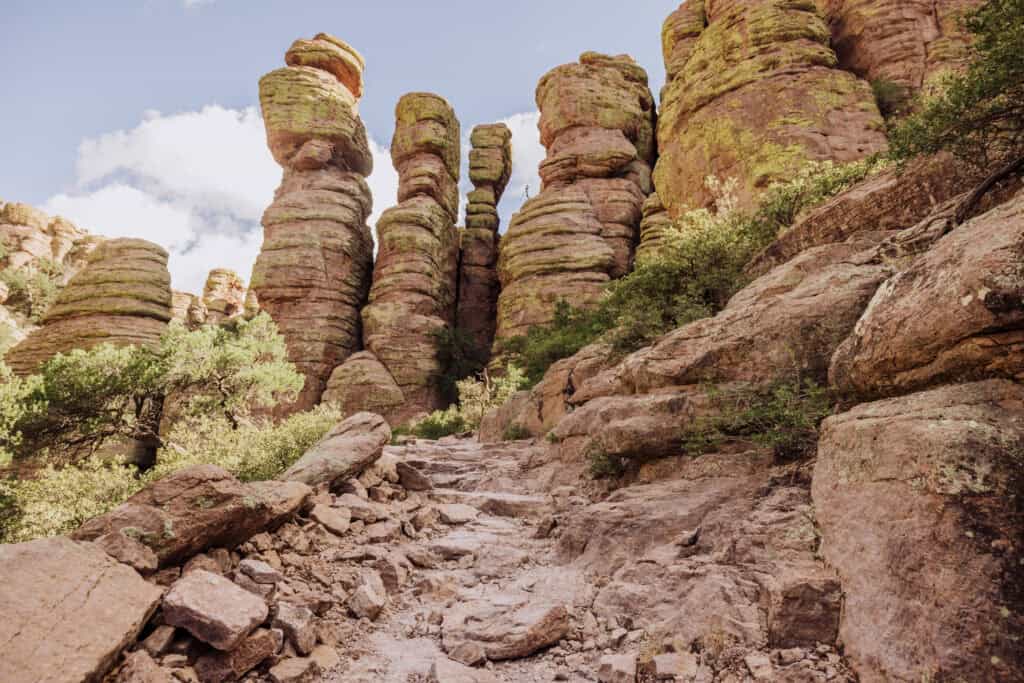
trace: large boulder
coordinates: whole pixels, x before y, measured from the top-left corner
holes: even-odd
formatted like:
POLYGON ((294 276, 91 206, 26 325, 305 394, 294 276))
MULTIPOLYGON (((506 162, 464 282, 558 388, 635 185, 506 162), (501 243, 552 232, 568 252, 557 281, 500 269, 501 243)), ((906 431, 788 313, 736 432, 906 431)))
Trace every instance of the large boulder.
POLYGON ((23 375, 30 374, 55 355, 78 348, 87 349, 101 344, 153 346, 157 343, 171 317, 171 290, 166 251, 157 245, 143 240, 125 238, 105 241, 90 253, 87 264, 71 279, 45 314, 40 327, 7 353, 6 361, 15 373, 23 375))
POLYGON ((662 95, 657 131, 659 158, 653 177, 660 197, 671 216, 708 204, 714 199, 705 184, 705 177, 737 178, 740 206, 753 207, 762 189, 772 182, 785 179, 809 160, 853 161, 885 149, 884 124, 869 83, 839 68, 836 55, 830 46, 830 30, 812 2, 781 2, 774 0, 732 2, 689 0, 666 20, 663 36, 664 55, 669 78, 662 95))
POLYGON ((257 533, 276 527, 303 507, 312 491, 308 486, 297 482, 260 482, 245 484, 215 465, 196 465, 167 476, 153 483, 110 512, 87 521, 72 537, 78 540, 95 540, 115 532, 139 541, 154 551, 163 567, 179 563, 210 547, 234 547, 257 533))
POLYGON ((269 147, 284 170, 283 180, 263 218, 264 241, 253 270, 250 287, 261 308, 274 319, 286 341, 289 358, 307 378, 298 400, 281 412, 307 409, 319 402, 332 371, 362 346, 359 313, 367 298, 373 259, 373 242, 367 222, 373 201, 365 179, 372 170, 372 157, 356 104, 362 91, 363 60, 347 43, 321 33, 310 41, 298 40, 287 53, 288 67, 270 73, 260 80, 260 96, 269 147))
POLYGON ((1020 506, 1022 454, 1024 450, 1024 388, 1005 379, 953 386, 863 405, 824 422, 813 480, 813 500, 821 533, 823 557, 841 576, 845 601, 839 637, 863 682, 941 680, 1006 681, 1024 679, 1024 653, 1018 639, 1024 625, 1020 590, 1024 553, 1020 540, 1024 522, 1020 506))
POLYGON ((168 625, 184 629, 199 639, 222 651, 230 651, 236 649, 254 629, 266 620, 269 610, 263 599, 220 575, 198 569, 188 572, 172 586, 164 597, 162 605, 164 620, 168 625))
POLYGON ((0 547, 0 608, 4 616, 0 629, 0 640, 5 644, 0 660, 0 680, 12 682, 55 683, 99 683, 114 664, 121 651, 135 640, 160 601, 161 590, 142 579, 134 570, 113 560, 98 546, 59 537, 0 547))
POLYGON ((391 431, 386 421, 380 415, 364 412, 354 415, 341 422, 278 478, 284 481, 299 482, 314 487, 324 484, 331 485, 356 476, 380 458, 384 447, 391 440, 391 431))
POLYGON ((1024 272, 1020 269, 1024 239, 1024 192, 1014 199, 970 221, 942 238, 926 253, 879 288, 867 310, 833 358, 830 373, 833 384, 850 395, 869 398, 902 394, 940 383, 995 377, 1024 379, 1024 272))
POLYGON ((322 402, 336 404, 344 415, 353 415, 361 411, 367 411, 382 414, 387 414, 400 408, 404 400, 404 395, 387 368, 370 352, 364 351, 353 355, 345 363, 334 370, 329 378, 322 402))
POLYGON ((243 281, 233 270, 222 268, 210 271, 204 287, 202 300, 207 312, 206 321, 212 324, 217 324, 243 313, 246 295, 246 289, 243 281))

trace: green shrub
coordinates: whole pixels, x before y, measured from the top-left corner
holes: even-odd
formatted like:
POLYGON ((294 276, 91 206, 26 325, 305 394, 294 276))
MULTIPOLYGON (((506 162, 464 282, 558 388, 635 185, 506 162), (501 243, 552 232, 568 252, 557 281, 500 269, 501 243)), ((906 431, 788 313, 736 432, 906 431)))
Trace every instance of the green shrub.
POLYGON ((412 425, 411 430, 412 434, 419 438, 431 440, 436 440, 448 436, 463 433, 469 430, 467 423, 459 413, 457 406, 452 406, 445 410, 432 413, 412 425))
POLYGON ((459 328, 443 327, 436 330, 433 334, 437 348, 437 359, 443 371, 438 380, 443 398, 450 404, 458 400, 458 381, 474 376, 483 371, 487 361, 487 355, 478 348, 473 337, 459 328))
POLYGON ((531 385, 538 383, 552 363, 572 355, 585 346, 600 339, 609 342, 616 353, 625 354, 648 345, 665 333, 691 322, 717 314, 737 291, 750 282, 744 270, 749 261, 797 220, 801 214, 883 168, 885 161, 875 158, 841 166, 828 162, 809 163, 790 181, 772 186, 765 192, 757 210, 749 214, 736 209, 735 182, 722 183, 711 177, 706 181, 715 198, 715 208, 687 211, 674 224, 658 254, 637 264, 635 271, 609 284, 605 296, 593 309, 584 310, 559 301, 551 323, 532 327, 526 334, 511 340, 501 350, 523 368, 531 385))
POLYGON ((514 441, 530 439, 532 435, 526 428, 521 425, 513 423, 508 426, 504 431, 502 437, 506 441, 514 441))
POLYGON ((21 314, 34 323, 40 322, 45 313, 59 293, 63 270, 61 265, 49 259, 39 259, 35 266, 18 268, 8 267, 0 271, 0 281, 8 286, 8 298, 5 304, 8 308, 21 314))
POLYGON ((410 426, 410 432, 417 437, 427 439, 435 439, 478 429, 484 415, 490 410, 504 404, 513 394, 526 386, 525 374, 515 365, 508 365, 503 376, 493 379, 486 370, 477 377, 466 378, 457 382, 458 402, 444 410, 436 411, 410 426))
POLYGON ((620 478, 626 471, 626 460, 620 456, 612 456, 600 450, 592 450, 587 456, 591 476, 596 479, 613 478, 620 478))
POLYGON ((760 446, 771 449, 777 462, 790 462, 804 459, 813 455, 816 448, 820 423, 833 412, 831 398, 828 391, 814 382, 797 378, 780 379, 766 387, 752 387, 708 388, 716 415, 695 422, 684 434, 682 441, 684 451, 692 455, 711 452, 729 438, 749 439, 760 446))
POLYGON ((38 386, 41 381, 40 377, 18 378, 0 359, 0 467, 8 466, 23 441, 20 425, 33 416, 45 410, 46 404, 32 398, 38 391, 38 386))
POLYGON ((883 117, 887 120, 901 113, 908 101, 907 89, 898 83, 885 79, 880 78, 871 81, 871 86, 879 109, 883 117))
POLYGON ((961 158, 984 168, 1024 154, 1024 0, 989 0, 966 18, 966 26, 974 38, 973 53, 965 72, 948 75, 939 85, 939 94, 924 97, 918 111, 893 129, 890 134, 892 155, 900 161, 921 154, 949 150, 961 158))

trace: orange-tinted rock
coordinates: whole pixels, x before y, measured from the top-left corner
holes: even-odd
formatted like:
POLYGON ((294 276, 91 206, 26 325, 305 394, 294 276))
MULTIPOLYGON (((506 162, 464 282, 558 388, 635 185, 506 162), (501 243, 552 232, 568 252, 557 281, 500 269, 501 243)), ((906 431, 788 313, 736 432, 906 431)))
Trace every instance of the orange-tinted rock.
MULTIPOLYGON (((252 274, 251 287, 255 302, 274 319, 286 341, 290 359, 306 377, 306 384, 292 410, 308 409, 319 401, 332 371, 361 347, 360 310, 367 298, 374 249, 367 221, 373 203, 365 178, 372 169, 372 162, 356 103, 361 84, 362 60, 342 42, 321 33, 312 41, 298 41, 287 56, 290 66, 267 75, 260 83, 261 100, 270 148, 285 170, 282 183, 263 218, 264 242, 252 274)), ((245 307, 244 291, 233 287, 229 307, 245 307)))
POLYGON ((812 3, 769 0, 686 2, 665 24, 663 43, 669 80, 663 92, 658 124, 659 160, 653 176, 661 199, 673 218, 688 208, 703 207, 712 200, 704 181, 708 175, 739 180, 738 194, 743 206, 752 206, 760 192, 771 182, 786 179, 808 160, 852 161, 885 149, 886 143, 882 119, 869 83, 837 68, 837 57, 829 45, 829 28, 812 3))
POLYGON ((188 292, 172 291, 172 321, 180 323, 191 329, 196 329, 207 322, 208 312, 202 297, 188 292))
POLYGON ((466 215, 466 226, 460 233, 459 293, 456 326, 473 340, 476 354, 485 360, 489 357, 496 327, 497 303, 500 287, 497 269, 499 235, 498 230, 500 224, 497 207, 511 174, 511 132, 505 124, 477 125, 471 136, 470 168, 469 175, 476 189, 469 194, 466 215))
POLYGON ((1024 193, 965 224, 941 239, 926 253, 880 287, 862 318, 835 354, 830 371, 831 380, 842 392, 863 398, 899 395, 942 383, 996 377, 1024 380, 1024 272, 1021 268, 1021 246, 1024 242, 1024 193))
POLYGON ((152 345, 157 343, 171 317, 171 293, 166 251, 153 243, 135 239, 112 239, 104 242, 91 253, 85 267, 74 276, 61 292, 44 317, 40 327, 7 353, 6 362, 18 374, 29 374, 56 354, 78 348, 87 349, 105 343, 117 345, 152 345))
POLYGON ((1001 379, 969 384, 959 384, 857 407, 824 421, 811 488, 824 558, 840 575, 845 599, 839 636, 861 682, 918 681, 939 673, 948 680, 1007 681, 1024 679, 1024 652, 1021 648, 1020 576, 1024 550, 1021 545, 1020 474, 1020 444, 1024 442, 1024 391, 1019 384, 1001 379))
POLYGON ((640 227, 640 242, 636 251, 636 259, 638 263, 653 260, 658 256, 663 245, 667 232, 672 226, 672 222, 657 192, 652 192, 642 206, 643 216, 640 227))
POLYGON ((543 183, 541 193, 523 205, 501 242, 498 273, 501 281, 495 349, 499 352, 502 342, 526 332, 531 326, 550 322, 557 302, 563 299, 580 307, 596 302, 608 280, 624 275, 631 269, 642 215, 642 205, 652 189, 651 170, 655 155, 654 126, 654 101, 647 84, 647 73, 626 55, 613 57, 585 52, 578 62, 557 67, 540 79, 535 96, 541 114, 539 130, 548 155, 539 168, 543 183))
POLYGON ((217 324, 242 313, 244 308, 246 290, 243 281, 234 271, 227 269, 214 269, 209 274, 204 288, 203 302, 207 310, 207 321, 212 324, 217 324))
POLYGON ((908 95, 915 94, 945 72, 960 65, 967 55, 969 35, 960 23, 964 14, 982 4, 980 0, 830 0, 828 10, 833 41, 841 66, 870 81, 884 81, 902 86, 908 95))

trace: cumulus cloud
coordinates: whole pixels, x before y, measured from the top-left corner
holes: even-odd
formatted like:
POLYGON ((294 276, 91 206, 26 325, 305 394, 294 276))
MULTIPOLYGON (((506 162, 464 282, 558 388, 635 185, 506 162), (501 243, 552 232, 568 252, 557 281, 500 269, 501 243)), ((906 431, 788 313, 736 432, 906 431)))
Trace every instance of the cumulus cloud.
MULTIPOLYGON (((49 198, 43 209, 63 216, 92 232, 113 237, 140 237, 161 244, 171 253, 170 266, 174 288, 200 292, 209 269, 228 266, 247 279, 262 242, 261 216, 280 181, 281 171, 267 149, 262 121, 255 107, 238 110, 209 105, 200 111, 166 115, 149 111, 137 127, 82 141, 76 167, 78 184, 73 190, 49 198)), ((368 180, 376 201, 371 226, 382 209, 393 204, 397 193, 397 176, 391 166, 388 150, 371 141, 376 170, 368 180)))

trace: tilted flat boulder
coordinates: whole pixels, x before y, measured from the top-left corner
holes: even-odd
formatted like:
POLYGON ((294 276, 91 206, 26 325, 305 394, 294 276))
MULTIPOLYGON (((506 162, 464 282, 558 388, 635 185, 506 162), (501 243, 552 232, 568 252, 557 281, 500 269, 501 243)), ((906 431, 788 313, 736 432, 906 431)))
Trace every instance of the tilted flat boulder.
POLYGON ((184 629, 199 639, 222 651, 234 650, 258 626, 266 620, 269 610, 263 599, 219 575, 203 570, 195 570, 187 573, 173 585, 164 597, 162 605, 164 619, 167 624, 184 629))
POLYGON ((958 385, 867 404, 824 421, 812 488, 824 559, 840 573, 845 600, 839 636, 862 682, 917 681, 940 672, 951 680, 1018 680, 1024 677, 1024 656, 1018 639, 1024 624, 1019 606, 1020 546, 1021 521, 1019 503, 1021 455, 1024 438, 1024 388, 1004 379, 958 385))
POLYGON ((1024 379, 1024 273, 1021 269, 1021 245, 1024 240, 1024 193, 1017 197, 957 228, 901 272, 889 279, 879 290, 847 340, 836 351, 830 370, 831 381, 842 391, 864 398, 898 395, 945 382, 996 377, 1024 379))
POLYGON ((364 412, 349 417, 337 425, 278 478, 284 481, 298 482, 315 487, 325 483, 329 485, 358 475, 380 457, 386 444, 390 442, 391 432, 387 422, 380 415, 364 412))
POLYGON ((177 564, 210 547, 234 547, 255 534, 277 526, 303 507, 311 492, 309 487, 297 482, 259 482, 245 484, 215 465, 196 465, 167 476, 153 483, 110 512, 90 520, 72 535, 76 540, 94 540, 113 532, 119 532, 144 544, 155 552, 162 567, 177 564))
POLYGON ((55 683, 98 683, 110 670, 122 650, 135 640, 160 601, 161 590, 142 579, 134 570, 113 560, 98 546, 58 537, 0 546, 0 604, 4 617, 0 626, 0 642, 5 643, 0 661, 0 680, 12 682, 55 683))
POLYGON ((171 301, 170 276, 167 266, 168 254, 162 247, 143 240, 125 238, 105 241, 92 251, 84 268, 76 274, 60 293, 45 315, 40 327, 7 353, 6 362, 19 375, 29 374, 55 355, 78 348, 87 349, 105 343, 117 345, 155 345, 171 317, 171 301))

